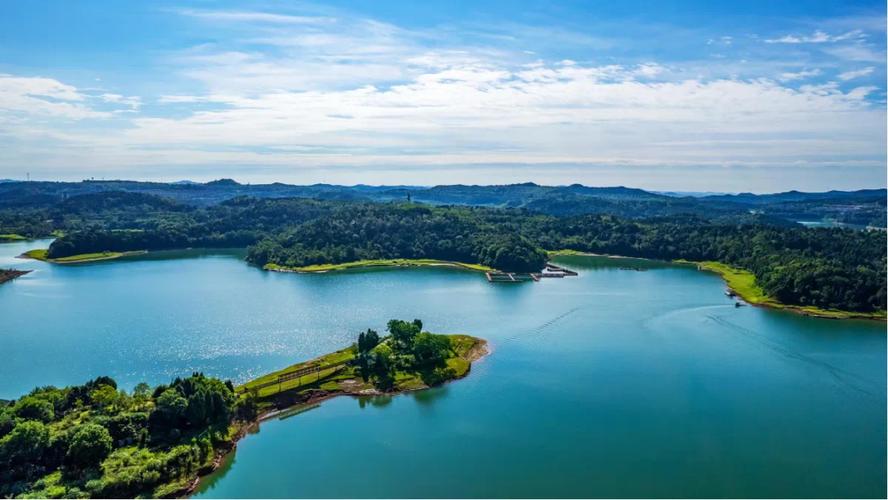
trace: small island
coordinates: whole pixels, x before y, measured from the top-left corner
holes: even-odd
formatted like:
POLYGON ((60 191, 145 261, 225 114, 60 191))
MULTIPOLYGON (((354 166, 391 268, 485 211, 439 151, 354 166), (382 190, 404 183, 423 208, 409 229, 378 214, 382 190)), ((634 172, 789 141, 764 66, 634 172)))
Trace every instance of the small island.
POLYGON ((288 416, 315 406, 322 400, 339 395, 369 396, 390 395, 427 388, 467 376, 473 362, 488 353, 486 341, 466 335, 440 335, 423 331, 422 321, 389 320, 386 336, 369 329, 359 334, 353 346, 252 379, 240 386, 199 373, 154 387, 139 383, 132 392, 123 391, 110 377, 99 377, 83 385, 61 388, 39 387, 15 401, 0 401, 0 497, 87 498, 177 497, 190 494, 198 486, 200 478, 216 469, 250 428, 267 418, 288 416))

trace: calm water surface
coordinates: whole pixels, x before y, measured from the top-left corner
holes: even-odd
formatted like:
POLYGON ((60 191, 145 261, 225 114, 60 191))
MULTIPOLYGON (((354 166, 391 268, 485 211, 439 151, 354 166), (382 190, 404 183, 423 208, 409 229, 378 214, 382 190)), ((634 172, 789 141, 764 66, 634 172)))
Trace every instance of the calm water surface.
POLYGON ((422 318, 428 329, 439 332, 467 332, 490 340, 493 350, 464 380, 417 394, 366 400, 339 397, 294 418, 263 423, 258 433, 242 440, 230 464, 203 484, 203 497, 524 497, 631 496, 884 497, 886 476, 886 339, 884 323, 821 320, 751 307, 733 308, 718 277, 688 268, 633 262, 648 271, 621 270, 627 261, 598 258, 563 258, 563 262, 580 271, 579 277, 515 285, 490 286, 479 274, 449 270, 419 269, 312 275, 266 273, 245 264, 238 253, 179 252, 123 261, 60 267, 13 257, 28 248, 46 246, 47 242, 0 244, 0 267, 34 268, 35 272, 0 287, 0 398, 16 397, 37 385, 80 383, 99 374, 111 375, 127 388, 140 381, 159 383, 196 370, 238 381, 343 346, 367 326, 382 329, 389 318, 422 318))

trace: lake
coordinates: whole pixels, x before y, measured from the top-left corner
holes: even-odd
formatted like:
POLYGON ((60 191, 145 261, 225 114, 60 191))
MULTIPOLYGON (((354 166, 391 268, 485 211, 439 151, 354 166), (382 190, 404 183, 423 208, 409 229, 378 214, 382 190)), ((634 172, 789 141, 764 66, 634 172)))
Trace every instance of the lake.
POLYGON ((685 267, 642 261, 591 257, 563 257, 558 261, 581 275, 532 283, 490 285, 481 274, 447 269, 413 269, 305 275, 266 272, 244 264, 241 252, 164 252, 120 261, 63 266, 13 258, 27 249, 47 246, 40 241, 0 244, 0 266, 35 270, 0 287, 0 398, 15 398, 38 385, 69 385, 107 373, 128 389, 141 381, 157 384, 196 371, 239 381, 345 346, 367 327, 382 331, 389 318, 421 318, 428 330, 440 333, 467 333, 490 340, 493 353, 475 364, 468 378, 424 392, 387 398, 336 398, 295 417, 264 422, 257 433, 244 439, 226 466, 203 483, 201 497, 885 497, 886 472, 886 339, 884 323, 817 319, 753 307, 734 308, 719 277, 685 267))

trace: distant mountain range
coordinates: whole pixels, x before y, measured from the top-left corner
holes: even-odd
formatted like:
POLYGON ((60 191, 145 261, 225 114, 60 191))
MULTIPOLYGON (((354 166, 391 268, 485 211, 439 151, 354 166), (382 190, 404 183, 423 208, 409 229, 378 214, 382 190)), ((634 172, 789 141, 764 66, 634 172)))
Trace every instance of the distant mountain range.
POLYGON ((0 208, 19 207, 50 207, 74 197, 109 191, 135 192, 160 197, 177 203, 201 206, 217 204, 235 197, 278 198, 290 197, 381 202, 410 200, 429 204, 481 206, 515 208, 555 215, 570 215, 605 213, 631 218, 646 218, 685 215, 709 218, 724 218, 737 220, 754 218, 773 223, 790 223, 800 221, 882 227, 886 227, 886 189, 806 193, 795 191, 770 194, 661 193, 626 187, 592 187, 576 184, 565 186, 543 186, 532 183, 481 186, 475 185, 406 186, 332 185, 328 184, 294 185, 280 183, 264 184, 241 184, 228 178, 205 183, 182 181, 169 183, 126 181, 122 180, 69 182, 7 181, 0 182, 0 208))

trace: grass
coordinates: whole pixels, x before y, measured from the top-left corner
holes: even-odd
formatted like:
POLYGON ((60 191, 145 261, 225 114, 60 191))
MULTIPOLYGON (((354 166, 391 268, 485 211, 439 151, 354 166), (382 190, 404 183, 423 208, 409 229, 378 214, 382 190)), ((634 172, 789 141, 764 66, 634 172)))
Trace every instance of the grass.
POLYGON ((433 259, 376 259, 374 260, 362 260, 336 264, 323 264, 295 267, 289 267, 271 263, 265 265, 264 269, 272 271, 318 273, 355 269, 381 267, 407 267, 438 266, 453 267, 482 272, 495 271, 494 269, 483 265, 433 259))
MULTIPOLYGON (((297 363, 285 368, 261 376, 242 385, 237 388, 239 392, 247 392, 260 385, 277 380, 281 376, 289 374, 308 367, 317 366, 323 367, 340 364, 354 359, 355 353, 354 348, 350 347, 304 362, 297 363)), ((261 398, 271 396, 279 392, 283 392, 326 379, 336 372, 336 370, 322 370, 319 374, 312 374, 284 382, 280 387, 276 385, 260 389, 257 395, 261 398)))
POLYGON ((0 234, 0 241, 21 241, 28 240, 28 238, 24 236, 18 234, 10 233, 5 234, 0 234))
MULTIPOLYGON (((785 304, 769 296, 757 285, 755 277, 751 272, 715 261, 706 261, 697 263, 698 269, 719 274, 725 281, 730 289, 748 303, 762 306, 789 310, 812 316, 836 319, 848 319, 853 318, 886 320, 886 311, 866 312, 858 312, 819 308, 814 306, 799 306, 785 304)), ((684 264, 687 261, 679 261, 684 264)))
MULTIPOLYGON (((236 391, 240 393, 252 392, 258 397, 261 407, 269 407, 274 396, 283 393, 294 392, 298 394, 313 389, 321 389, 333 393, 353 392, 373 388, 372 384, 363 382, 352 366, 336 366, 354 359, 356 353, 354 346, 346 348, 260 376, 237 387, 236 391), (306 375, 278 384, 260 387, 265 384, 276 381, 280 376, 290 374, 309 367, 321 367, 320 372, 306 375), (350 381, 347 388, 341 384, 346 380, 350 381)), ((453 369, 455 379, 463 377, 470 371, 472 351, 484 342, 480 339, 466 335, 447 335, 451 340, 453 355, 447 359, 447 366, 453 369)), ((418 374, 398 371, 395 376, 395 392, 421 389, 427 387, 418 374)))
POLYGON ((145 251, 111 252, 102 252, 81 254, 58 258, 47 258, 48 249, 34 249, 28 251, 23 254, 24 257, 30 258, 47 262, 62 264, 70 264, 92 262, 116 259, 121 257, 148 253, 145 251))
POLYGON ((562 249, 560 250, 548 250, 546 251, 549 256, 583 256, 596 255, 590 253, 573 250, 567 249, 562 249))
MULTIPOLYGON (((722 277, 730 289, 749 304, 787 310, 806 315, 834 319, 862 319, 887 320, 886 311, 866 312, 860 312, 820 308, 813 306, 801 306, 785 304, 774 298, 767 295, 757 283, 754 275, 749 271, 715 261, 704 261, 700 262, 677 259, 671 263, 685 265, 693 265, 701 270, 717 273, 722 277)), ((548 251, 549 256, 596 255, 567 249, 562 250, 548 251)))
POLYGON ((34 250, 29 250, 23 253, 23 257, 31 258, 36 260, 47 261, 46 255, 48 251, 47 249, 32 249, 34 250))

